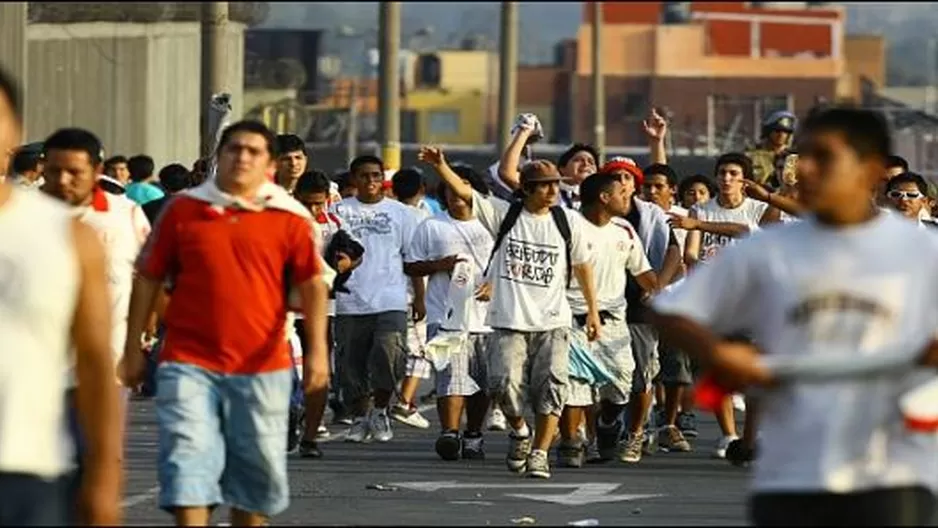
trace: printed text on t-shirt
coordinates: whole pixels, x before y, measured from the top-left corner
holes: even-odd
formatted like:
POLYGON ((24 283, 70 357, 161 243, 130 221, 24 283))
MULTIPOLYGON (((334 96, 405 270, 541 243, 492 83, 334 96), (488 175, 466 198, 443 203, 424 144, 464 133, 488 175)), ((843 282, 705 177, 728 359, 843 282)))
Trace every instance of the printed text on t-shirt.
POLYGON ((508 238, 505 249, 506 267, 505 265, 506 275, 501 277, 507 280, 538 287, 548 287, 556 276, 555 267, 561 258, 558 246, 540 244, 508 238))

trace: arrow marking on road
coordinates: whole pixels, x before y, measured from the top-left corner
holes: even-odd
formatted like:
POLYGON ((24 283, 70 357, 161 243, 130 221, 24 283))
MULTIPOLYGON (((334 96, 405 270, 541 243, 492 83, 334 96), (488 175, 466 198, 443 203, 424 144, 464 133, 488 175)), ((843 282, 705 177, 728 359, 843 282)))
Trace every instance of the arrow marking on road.
POLYGON ((389 485, 411 490, 425 492, 434 492, 445 489, 506 489, 531 488, 543 490, 554 490, 575 488, 572 492, 563 494, 529 494, 510 493, 505 496, 531 500, 554 503, 569 506, 576 506, 597 503, 603 503, 638 500, 662 497, 662 494, 619 494, 610 494, 622 485, 613 483, 581 483, 559 484, 536 483, 528 484, 521 483, 510 484, 461 483, 454 481, 420 481, 412 482, 390 483, 389 485))

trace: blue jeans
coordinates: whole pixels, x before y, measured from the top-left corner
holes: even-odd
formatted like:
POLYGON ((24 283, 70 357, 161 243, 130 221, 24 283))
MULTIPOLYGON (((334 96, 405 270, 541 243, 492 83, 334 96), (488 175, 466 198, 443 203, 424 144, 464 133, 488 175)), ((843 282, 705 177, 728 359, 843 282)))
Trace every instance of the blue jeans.
POLYGON ((156 407, 159 430, 159 506, 168 512, 177 507, 212 507, 223 503, 244 511, 271 516, 283 512, 289 505, 286 441, 289 408, 294 374, 288 369, 253 375, 229 375, 212 372, 193 365, 165 361, 158 367, 156 407))

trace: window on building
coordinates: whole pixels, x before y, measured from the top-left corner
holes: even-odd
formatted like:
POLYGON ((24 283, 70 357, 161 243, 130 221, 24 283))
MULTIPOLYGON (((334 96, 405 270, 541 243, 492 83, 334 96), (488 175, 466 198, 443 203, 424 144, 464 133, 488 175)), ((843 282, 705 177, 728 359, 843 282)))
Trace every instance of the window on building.
POLYGON ((430 111, 428 117, 428 131, 430 136, 451 135, 458 135, 460 128, 460 115, 458 111, 430 111))

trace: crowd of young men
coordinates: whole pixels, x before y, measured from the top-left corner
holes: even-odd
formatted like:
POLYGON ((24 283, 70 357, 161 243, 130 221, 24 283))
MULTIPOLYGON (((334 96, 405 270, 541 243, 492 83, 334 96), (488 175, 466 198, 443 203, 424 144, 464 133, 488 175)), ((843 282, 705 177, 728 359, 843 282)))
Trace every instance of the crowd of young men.
MULTIPOLYGON (((287 452, 295 448, 304 459, 324 456, 316 440, 330 434, 324 418, 328 406, 350 442, 393 441, 392 420, 425 429, 430 423, 415 409, 419 380, 432 378, 441 428, 434 449, 443 460, 486 458, 482 430, 508 430, 507 469, 536 479, 551 477, 550 449, 562 467, 581 468, 587 462, 639 463, 645 453, 690 451, 698 434, 692 389, 701 369, 713 375, 726 394, 713 411, 722 432, 712 456, 746 464, 757 456, 750 515, 757 524, 923 523, 933 514, 938 478, 938 437, 905 430, 895 406, 898 394, 934 376, 938 239, 923 178, 892 160, 888 127, 872 112, 833 107, 807 116, 796 147, 779 154, 775 188, 755 182, 751 158, 731 152, 716 159, 713 179, 695 176, 680 181, 664 154, 668 123, 654 110, 644 124, 653 163, 644 169, 627 157, 601 162, 592 146, 575 144, 554 163, 526 157, 543 133, 535 115, 519 115, 509 148, 485 177, 433 147, 422 148, 419 159, 440 178, 438 201, 427 195, 421 172, 408 168, 389 176, 381 158, 358 156, 337 183, 312 169, 300 138, 274 135, 260 123, 243 120, 224 129, 214 158, 191 171, 173 164, 158 172, 147 157, 104 159, 104 148, 92 132, 63 128, 45 139, 34 164, 19 148, 0 192, 0 338, 7 367, 0 385, 0 523, 30 525, 75 522, 116 525, 121 519, 122 446, 127 395, 148 382, 149 354, 159 354, 154 378, 159 429, 159 504, 181 525, 205 525, 216 505, 230 505, 234 525, 262 525, 289 506, 287 452), (777 375, 772 365, 814 356, 887 354, 897 349, 917 352, 904 369, 846 381, 803 383, 777 375), (740 436, 734 418, 734 392, 747 392, 745 426, 740 436), (73 455, 61 449, 61 424, 68 421, 73 455), (822 442, 800 441, 820 433, 822 442)), ((0 74, 0 148, 11 153, 20 143, 20 101, 14 81, 0 74)), ((774 142, 791 144, 794 116, 774 115, 765 130, 774 142)))

